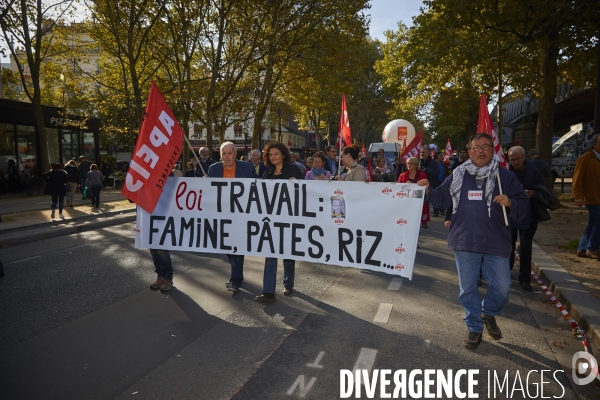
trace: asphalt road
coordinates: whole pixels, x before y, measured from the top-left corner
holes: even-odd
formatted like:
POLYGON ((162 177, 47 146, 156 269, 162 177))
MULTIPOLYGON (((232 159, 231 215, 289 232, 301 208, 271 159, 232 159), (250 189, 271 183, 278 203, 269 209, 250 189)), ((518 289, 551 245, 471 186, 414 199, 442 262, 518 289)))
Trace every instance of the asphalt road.
MULTIPOLYGON (((133 248, 132 223, 0 249, 7 276, 0 281, 0 376, 3 399, 150 399, 275 399, 288 398, 329 399, 340 398, 340 371, 358 368, 410 372, 417 369, 452 370, 478 370, 474 392, 484 399, 492 396, 494 374, 510 383, 502 391, 496 386, 496 398, 541 398, 540 381, 545 381, 543 396, 571 399, 596 397, 596 389, 573 385, 570 381, 571 356, 583 346, 572 337, 569 326, 542 293, 525 293, 515 284, 510 300, 498 322, 505 335, 499 342, 486 338, 476 351, 465 350, 460 342, 467 331, 462 321, 463 311, 457 300, 458 284, 452 254, 447 248, 441 219, 433 219, 428 230, 421 232, 414 277, 411 281, 387 275, 323 264, 297 263, 295 296, 285 298, 279 281, 276 303, 265 305, 252 300, 261 291, 263 258, 247 257, 244 283, 239 294, 227 292, 224 284, 230 273, 225 257, 198 253, 173 253, 175 289, 165 294, 148 290, 147 285, 155 278, 148 250, 133 248)), ((466 379, 461 379, 459 388, 466 391, 466 379)), ((366 386, 358 386, 364 399, 366 386)))

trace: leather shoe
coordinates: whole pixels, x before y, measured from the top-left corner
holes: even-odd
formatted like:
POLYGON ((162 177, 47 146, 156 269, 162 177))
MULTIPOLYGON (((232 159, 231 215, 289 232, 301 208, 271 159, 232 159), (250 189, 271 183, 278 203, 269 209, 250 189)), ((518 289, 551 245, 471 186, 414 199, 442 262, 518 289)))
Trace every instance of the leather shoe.
POLYGON ((533 291, 533 289, 530 284, 529 282, 520 282, 521 287, 526 291, 529 292, 533 291))
POLYGON ((599 259, 599 257, 598 252, 590 251, 586 251, 586 254, 588 258, 595 259, 599 259))
POLYGON ((582 250, 577 252, 577 256, 581 258, 586 258, 588 257, 585 250, 582 250))
POLYGON ((284 296, 292 296, 293 292, 293 288, 288 288, 286 287, 284 291, 284 296))
POLYGON ((270 294, 264 293, 256 297, 255 300, 259 302, 275 302, 276 300, 274 294, 270 294))

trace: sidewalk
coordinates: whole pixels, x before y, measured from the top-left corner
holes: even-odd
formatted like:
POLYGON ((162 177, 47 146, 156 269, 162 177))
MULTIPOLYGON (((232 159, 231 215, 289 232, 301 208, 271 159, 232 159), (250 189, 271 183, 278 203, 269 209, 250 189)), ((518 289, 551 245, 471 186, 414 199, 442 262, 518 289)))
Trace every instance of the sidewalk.
MULTIPOLYGON (((107 190, 105 198, 110 199, 102 202, 98 211, 93 209, 89 201, 76 200, 74 209, 66 208, 63 212, 65 219, 58 218, 58 211, 54 221, 50 217, 49 196, 37 196, 29 197, 18 195, 0 197, 0 211, 2 219, 0 226, 0 245, 6 247, 12 245, 35 241, 133 221, 136 219, 135 206, 118 193, 107 190), (16 202, 23 211, 4 213, 10 202, 14 207, 16 202)), ((589 341, 593 342, 593 354, 597 355, 600 350, 600 301, 594 296, 577 280, 534 242, 533 249, 533 269, 547 285, 585 331, 589 341)))
POLYGON ((135 222, 135 212, 136 206, 125 199, 117 192, 110 193, 106 196, 107 200, 103 201, 103 194, 108 194, 103 190, 99 209, 94 209, 91 205, 91 200, 76 200, 74 208, 63 208, 64 219, 59 218, 58 208, 54 219, 51 218, 50 200, 49 196, 4 195, 0 200, 0 215, 2 219, 0 223, 0 245, 5 246, 45 239, 127 222, 135 222), (19 208, 20 211, 5 212, 19 208))

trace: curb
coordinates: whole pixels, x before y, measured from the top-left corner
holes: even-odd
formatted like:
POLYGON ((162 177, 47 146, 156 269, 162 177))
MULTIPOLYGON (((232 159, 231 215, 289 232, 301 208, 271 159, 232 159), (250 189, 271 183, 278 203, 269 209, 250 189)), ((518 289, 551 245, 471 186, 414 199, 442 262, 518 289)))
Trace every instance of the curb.
POLYGON ((600 351, 600 314, 597 313, 600 308, 600 300, 594 296, 577 280, 534 242, 532 256, 532 268, 539 277, 543 279, 548 287, 552 292, 566 308, 572 316, 586 333, 590 347, 594 347, 596 351, 600 351))
POLYGON ((100 215, 88 215, 63 221, 55 221, 8 229, 0 231, 0 244, 4 247, 11 245, 15 245, 76 233, 83 232, 103 227, 136 221, 136 208, 108 212, 100 215))

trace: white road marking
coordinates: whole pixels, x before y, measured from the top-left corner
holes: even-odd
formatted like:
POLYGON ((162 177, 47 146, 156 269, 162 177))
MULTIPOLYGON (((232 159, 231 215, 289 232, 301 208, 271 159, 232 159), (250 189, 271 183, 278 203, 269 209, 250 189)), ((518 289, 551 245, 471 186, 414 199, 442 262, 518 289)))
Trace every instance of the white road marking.
POLYGON ((43 256, 36 256, 34 257, 33 257, 21 260, 11 262, 11 264, 18 263, 22 262, 27 261, 38 258, 40 258, 43 256))
POLYGON ((322 369, 323 367, 324 366, 320 365, 319 364, 324 354, 324 351, 321 351, 314 362, 314 363, 311 364, 311 363, 306 364, 307 367, 322 369))
POLYGON ((77 249, 83 247, 90 246, 90 244, 86 244, 82 245, 74 247, 64 249, 61 251, 67 251, 77 249))
POLYGON ((393 304, 385 303, 380 303, 379 308, 374 318, 373 322, 380 323, 387 323, 389 319, 393 306, 393 304))
POLYGON ((403 280, 403 278, 393 278, 390 283, 387 289, 388 290, 399 290, 400 286, 401 287, 403 280))
POLYGON ((292 395, 292 394, 297 386, 299 386, 300 396, 302 398, 304 398, 313 385, 317 378, 316 377, 312 377, 309 382, 305 387, 305 379, 304 375, 300 375, 289 390, 287 392, 288 395, 292 395))
POLYGON ((373 349, 365 348, 361 348, 358 358, 354 366, 353 371, 353 376, 356 376, 356 370, 367 370, 370 375, 374 363, 377 352, 377 350, 373 349))

